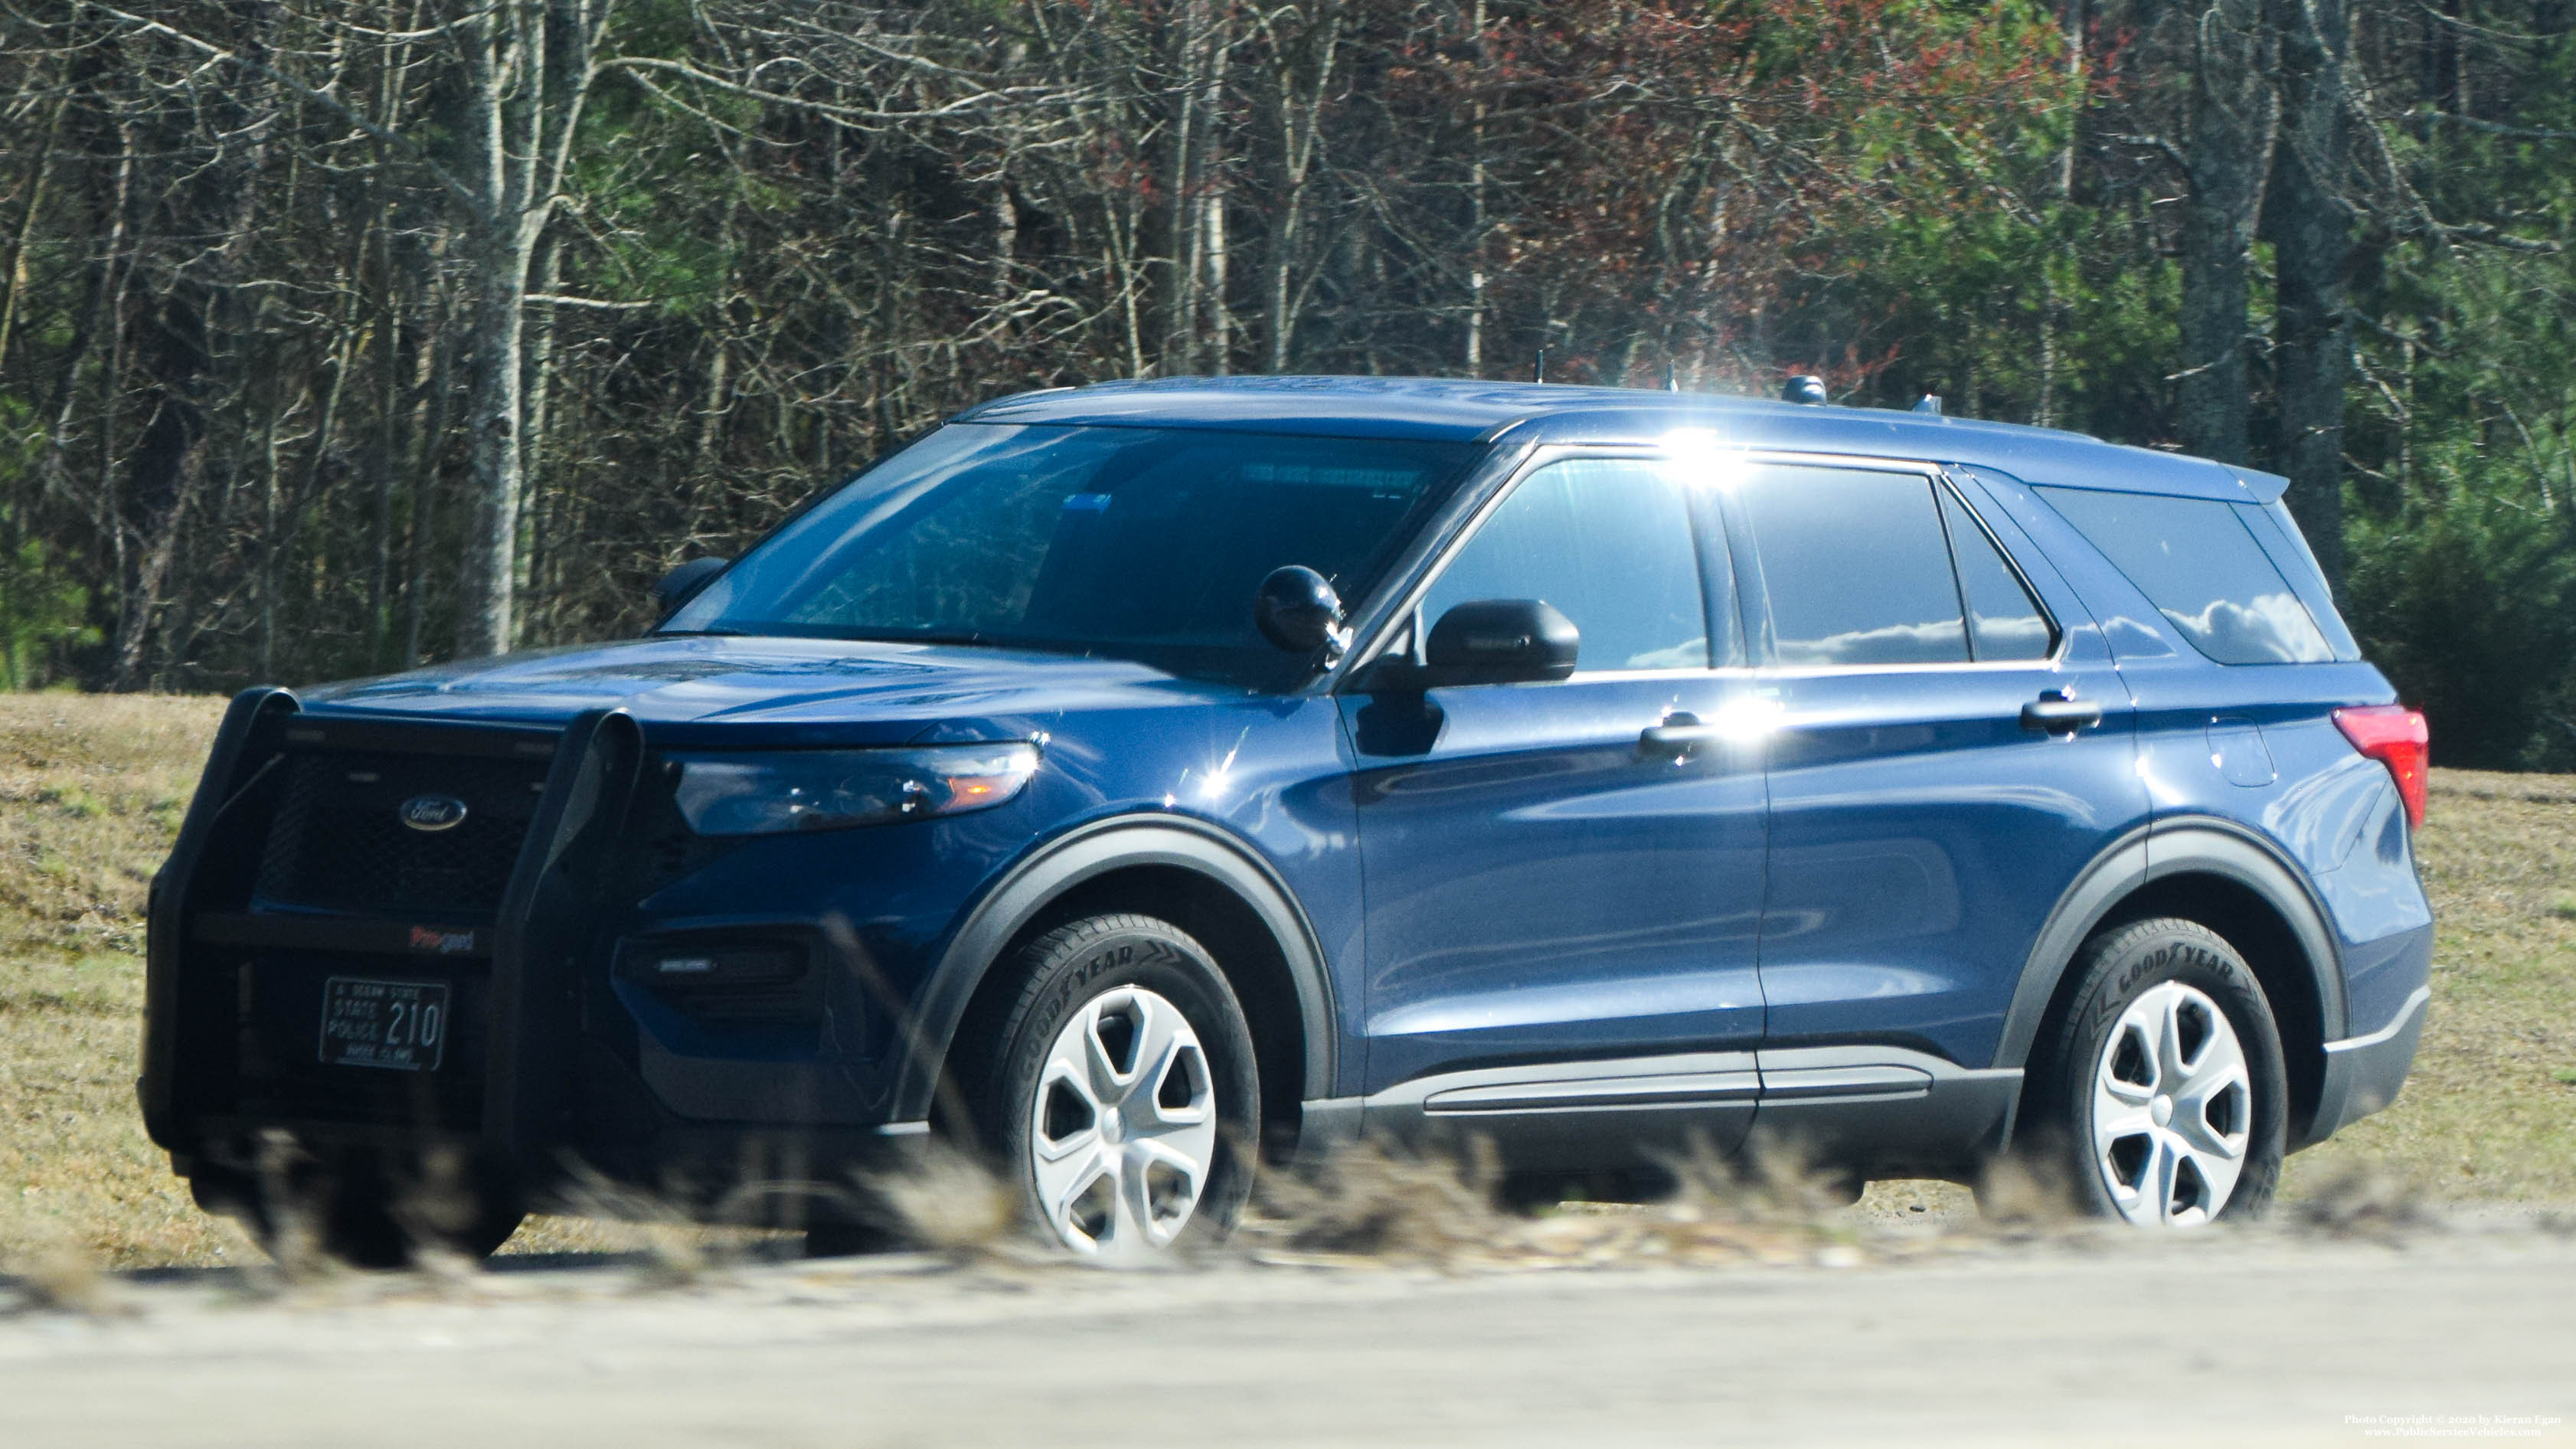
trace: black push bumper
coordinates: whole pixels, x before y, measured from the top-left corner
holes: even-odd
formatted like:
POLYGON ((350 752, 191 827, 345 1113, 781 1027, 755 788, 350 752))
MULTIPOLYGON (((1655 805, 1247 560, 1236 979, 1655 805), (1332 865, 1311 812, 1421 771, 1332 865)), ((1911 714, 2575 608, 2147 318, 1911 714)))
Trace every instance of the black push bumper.
POLYGON ((529 1179, 547 1172, 572 1147, 573 1074, 580 1068, 580 968, 598 925, 614 847, 633 802, 644 749, 639 728, 622 710, 587 711, 559 731, 311 718, 286 689, 258 688, 232 701, 170 858, 151 886, 144 1063, 138 1090, 147 1131, 185 1173, 200 1159, 246 1167, 259 1130, 282 1125, 304 1140, 390 1150, 439 1140, 529 1179), (431 911, 375 916, 252 910, 265 836, 297 749, 422 751, 543 767, 534 805, 495 910, 465 921, 431 911), (275 959, 374 961, 390 972, 436 974, 472 999, 474 1023, 459 1072, 376 1090, 354 1105, 285 1074, 265 1081, 245 1066, 260 1059, 256 962, 275 959))

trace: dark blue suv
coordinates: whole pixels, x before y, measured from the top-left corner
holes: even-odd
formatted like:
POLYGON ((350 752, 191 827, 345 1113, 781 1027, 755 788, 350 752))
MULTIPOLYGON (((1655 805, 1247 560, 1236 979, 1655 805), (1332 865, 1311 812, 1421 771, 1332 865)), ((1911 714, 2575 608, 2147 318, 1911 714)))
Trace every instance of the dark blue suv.
MULTIPOLYGON (((2356 649, 2270 475, 2041 430, 1902 413, 1601 389, 1388 379, 1264 378, 1117 384, 1014 396, 973 409, 796 515, 737 562, 684 566, 649 637, 236 699, 152 904, 145 1113, 203 1203, 272 1223, 283 1192, 319 1193, 334 1246, 376 1259, 425 1234, 487 1250, 576 1171, 729 1212, 748 1194, 887 1171, 935 1134, 980 1145, 1071 1250, 1132 1259, 1229 1222, 1255 1170, 1362 1135, 1489 1140, 1511 1183, 1641 1184, 1677 1150, 1778 1133, 1846 1175, 1974 1176, 2010 1147, 2051 1159, 2098 1213, 2174 1225, 2261 1210, 2285 1155, 2394 1098, 2424 1019, 2432 926, 2409 846, 2424 803, 2425 731, 2356 649)), ((851 1232, 865 1204, 825 1192, 804 1209, 851 1232)))

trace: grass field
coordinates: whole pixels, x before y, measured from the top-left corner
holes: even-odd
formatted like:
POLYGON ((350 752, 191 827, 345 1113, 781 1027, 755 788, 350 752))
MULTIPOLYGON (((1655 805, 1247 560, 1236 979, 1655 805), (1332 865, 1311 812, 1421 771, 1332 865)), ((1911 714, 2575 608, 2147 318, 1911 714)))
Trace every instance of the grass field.
MULTIPOLYGON (((143 908, 147 883, 179 822, 222 703, 213 699, 0 694, 0 1247, 37 1235, 69 1241, 118 1266, 221 1262, 244 1253, 240 1235, 199 1215, 143 1132, 132 1097, 142 995, 143 908)), ((2441 926, 2433 1008, 2414 1078, 2398 1105, 2292 1162, 2285 1189, 2293 1197, 2359 1158, 2379 1162, 2444 1198, 2576 1202, 2576 777, 2435 772, 2432 816, 2420 843, 2441 926)), ((593 1246, 588 1229, 560 1220, 539 1220, 513 1249, 593 1246)))

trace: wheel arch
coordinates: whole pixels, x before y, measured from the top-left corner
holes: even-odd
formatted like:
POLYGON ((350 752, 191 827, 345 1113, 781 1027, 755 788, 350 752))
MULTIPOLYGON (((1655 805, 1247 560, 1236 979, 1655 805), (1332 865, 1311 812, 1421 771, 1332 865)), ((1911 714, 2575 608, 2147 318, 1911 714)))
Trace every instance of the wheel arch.
POLYGON ((2115 842, 2068 889, 2035 940, 2005 1020, 1994 1067, 2023 1069, 2041 1032, 2066 1006, 2068 968, 2084 942, 2106 926, 2163 915, 2193 920, 2220 934, 2245 957, 2273 1006, 2289 1077, 2291 1140, 2301 1140, 2319 1104, 2324 1074, 2324 1043, 2344 1036, 2347 1024, 2340 948, 2324 909, 2296 867, 2260 836, 2223 820, 2192 818, 2158 823, 2115 842))
POLYGON ((963 1032, 1002 995, 995 970, 1023 943, 1069 920, 1114 911, 1132 911, 1169 920, 1209 946, 1245 1008, 1263 1081, 1265 1137, 1293 1140, 1299 1102, 1331 1095, 1337 1067, 1337 1017, 1330 977, 1312 927, 1286 884, 1256 852, 1220 828, 1190 818, 1158 815, 1147 819, 1119 817, 1082 827, 1038 849, 983 894, 944 950, 919 998, 913 1042, 896 1087, 893 1121, 927 1119, 963 1032))

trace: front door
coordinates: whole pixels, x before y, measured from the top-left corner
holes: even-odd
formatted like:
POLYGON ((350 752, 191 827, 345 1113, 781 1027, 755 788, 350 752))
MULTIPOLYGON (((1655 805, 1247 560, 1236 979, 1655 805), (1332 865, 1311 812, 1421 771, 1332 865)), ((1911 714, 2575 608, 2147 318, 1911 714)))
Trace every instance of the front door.
POLYGON ((1723 720, 1748 683, 1720 525, 1710 499, 1679 465, 1635 457, 1558 459, 1520 478, 1439 571, 1415 615, 1417 632, 1459 602, 1540 598, 1565 613, 1581 631, 1577 673, 1561 682, 1467 686, 1343 700, 1354 749, 1365 901, 1371 1122, 1390 1093, 1411 1113, 1468 1116, 1510 1148, 1548 1139, 1557 1158, 1576 1161, 1615 1138, 1629 1142, 1640 1111, 1730 1143, 1749 1119, 1763 1006, 1754 957, 1762 895, 1765 801, 1758 753, 1715 740, 1679 753, 1647 730, 1723 720))

